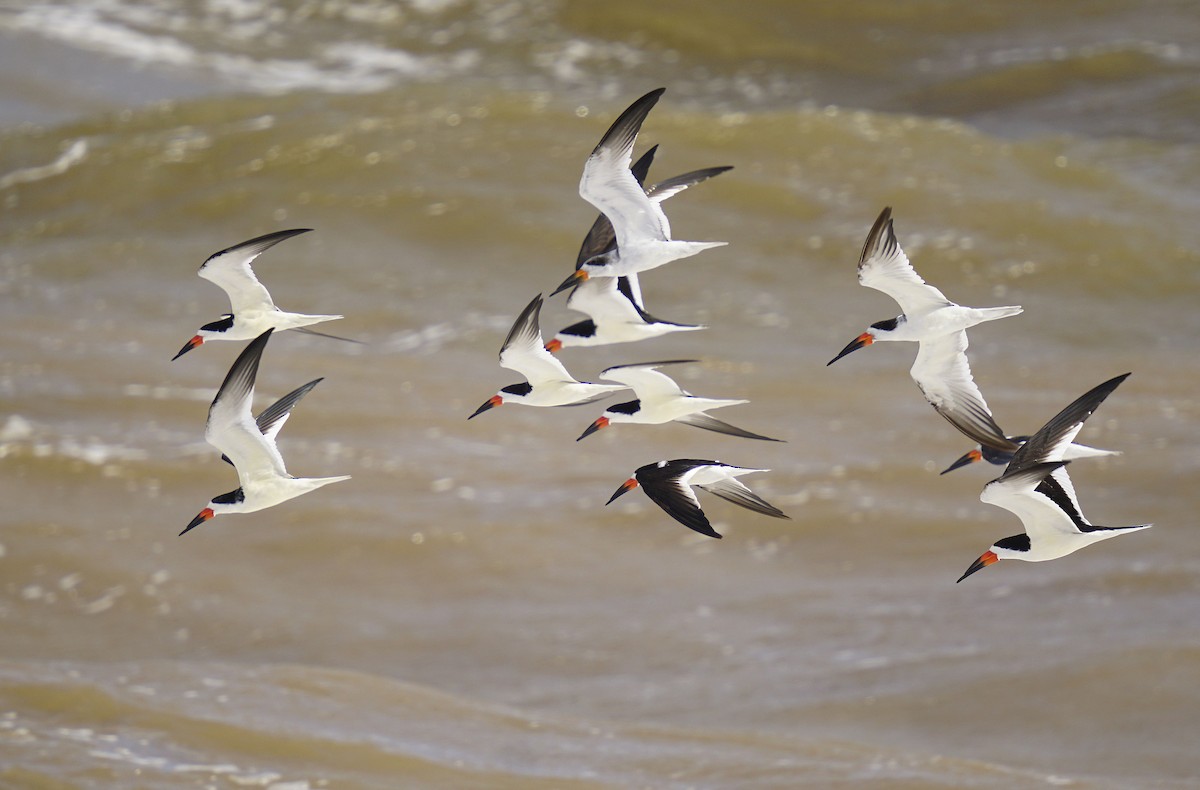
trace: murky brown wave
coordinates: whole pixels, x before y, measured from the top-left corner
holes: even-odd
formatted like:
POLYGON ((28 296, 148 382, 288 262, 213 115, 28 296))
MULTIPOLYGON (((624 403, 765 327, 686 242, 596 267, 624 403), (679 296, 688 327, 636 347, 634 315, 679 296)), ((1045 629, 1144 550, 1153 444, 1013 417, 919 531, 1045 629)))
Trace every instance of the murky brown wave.
MULTIPOLYGON (((365 2, 298 27, 267 19, 277 50, 237 44, 238 23, 202 4, 158 2, 136 21, 114 3, 92 25, 169 35, 206 57, 135 67, 97 44, 37 27, 38 17, 0 11, 0 37, 47 81, 12 78, 0 90, 0 305, 0 785, 294 787, 1189 787, 1196 779, 1197 602, 1194 479, 1200 466, 1194 340, 1200 336, 1196 70, 1200 34, 1182 6, 1112 5, 1085 23, 1050 6, 979 3, 959 14, 935 4, 854 3, 817 16, 797 5, 637 4, 412 3, 392 13, 365 2), (652 176, 728 163, 736 169, 670 201, 676 236, 730 243, 642 278, 653 314, 711 327, 639 344, 562 352, 568 368, 587 379, 613 363, 699 357, 677 373, 693 393, 751 399, 721 416, 787 444, 749 442, 680 426, 620 426, 575 443, 602 405, 547 411, 504 406, 467 423, 471 410, 516 376, 496 366, 496 351, 519 308, 561 281, 595 212, 575 196, 582 159, 627 101, 660 84, 668 87, 641 140, 662 145, 652 176), (856 283, 853 268, 867 228, 885 204, 918 271, 964 305, 1023 304, 1025 314, 971 331, 974 373, 1003 428, 1027 433, 1096 382, 1134 371, 1089 423, 1081 440, 1125 453, 1070 468, 1087 515, 1098 523, 1157 525, 1049 564, 1002 563, 956 586, 953 581, 991 542, 1020 528, 1013 516, 977 501, 997 467, 936 474, 968 447, 927 405, 908 376, 912 347, 881 344, 824 367, 847 341, 897 306, 856 283), (202 438, 207 403, 241 345, 211 343, 172 363, 180 344, 228 305, 194 270, 214 250, 285 226, 317 229, 265 253, 255 269, 284 309, 345 314, 329 331, 367 341, 363 347, 289 333, 270 340, 259 377, 260 405, 319 375, 326 378, 298 407, 279 440, 292 472, 354 479, 262 513, 217 519, 178 539, 186 521, 235 478, 202 438), (690 534, 637 493, 602 505, 636 466, 666 457, 708 457, 772 470, 747 481, 793 519, 778 522, 705 498, 722 542, 690 534), (80 106, 62 69, 76 62, 106 89, 80 106), (285 62, 309 80, 280 87, 285 62), (397 51, 422 64, 401 74, 397 51)), ((542 310, 547 332, 577 320, 558 296, 542 310)))

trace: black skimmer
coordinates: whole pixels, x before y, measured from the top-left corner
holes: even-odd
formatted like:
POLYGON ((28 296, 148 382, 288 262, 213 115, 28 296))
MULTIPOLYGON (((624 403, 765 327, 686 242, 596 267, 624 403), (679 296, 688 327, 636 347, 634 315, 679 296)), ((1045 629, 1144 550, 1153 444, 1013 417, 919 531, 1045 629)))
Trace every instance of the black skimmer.
MULTIPOLYGON (((1001 434, 966 434, 981 441, 976 448, 966 453, 939 474, 944 474, 975 462, 984 461, 996 465, 1005 465, 1010 462, 1017 449, 1031 437, 1025 435, 1008 437, 1001 434)), ((1120 455, 1120 451, 1102 449, 1072 442, 1065 450, 1063 460, 1068 461, 1090 458, 1120 455)))
POLYGON ((659 202, 651 199, 631 172, 632 150, 642 123, 666 88, 659 88, 643 96, 624 111, 608 130, 585 163, 579 189, 581 196, 609 218, 613 228, 618 248, 597 255, 585 261, 556 289, 555 294, 593 276, 623 276, 652 269, 678 259, 692 256, 705 249, 724 246, 727 242, 696 242, 672 240, 668 220, 659 202))
POLYGON ((613 423, 656 424, 674 422, 743 438, 771 441, 782 441, 753 433, 713 418, 707 414, 708 410, 747 403, 746 399, 716 399, 696 397, 685 391, 671 378, 656 370, 663 365, 690 363, 698 360, 670 360, 609 367, 599 375, 601 379, 619 382, 633 389, 638 399, 611 406, 583 432, 577 441, 613 423))
MULTIPOLYGON (((1028 436, 1008 437, 997 424, 987 403, 973 378, 966 352, 968 342, 966 330, 922 340, 910 374, 927 400, 939 414, 965 435, 978 443, 977 448, 963 455, 941 474, 982 459, 994 464, 1007 464, 1018 447, 1027 440, 1028 436)), ((1113 455, 1120 453, 1072 443, 1065 450, 1064 460, 1113 455)))
POLYGON ((500 351, 499 360, 502 367, 515 371, 525 376, 527 381, 505 387, 480 406, 468 419, 502 404, 511 403, 543 407, 564 406, 589 403, 628 387, 621 385, 609 385, 578 381, 571 376, 562 363, 545 348, 539 326, 539 315, 543 300, 539 293, 524 309, 514 323, 500 351))
POLYGON ((1064 453, 1086 420, 1105 399, 1129 374, 1127 373, 1109 380, 1089 391, 1062 410, 1018 449, 1002 475, 985 486, 980 497, 981 501, 1009 510, 1022 520, 1026 532, 999 540, 970 566, 958 581, 1000 560, 1009 559, 1037 562, 1060 558, 1086 546, 1118 535, 1149 528, 1151 524, 1120 527, 1095 526, 1084 517, 1066 468, 1064 453))
POLYGON ((568 307, 588 315, 589 319, 564 327, 545 346, 553 354, 563 348, 601 346, 645 340, 673 332, 702 330, 707 327, 662 320, 648 313, 635 298, 637 293, 630 281, 636 281, 637 274, 626 277, 592 277, 576 286, 567 302, 568 307))
POLYGON ((648 464, 637 469, 630 478, 617 489, 606 505, 634 488, 641 486, 649 498, 672 517, 692 530, 714 538, 721 538, 708 521, 691 486, 696 486, 708 492, 753 511, 778 518, 791 518, 757 495, 735 478, 743 475, 770 470, 737 467, 710 460, 677 459, 648 464))
POLYGON ((860 284, 886 293, 898 302, 903 311, 901 315, 873 324, 826 364, 831 364, 849 353, 878 341, 917 341, 921 344, 911 373, 919 385, 929 377, 924 370, 944 371, 948 365, 946 358, 962 354, 967 348, 966 329, 980 323, 1020 314, 1021 306, 981 308, 964 307, 950 301, 936 288, 926 283, 914 270, 894 235, 890 206, 882 211, 868 235, 858 263, 858 277, 860 284))
MULTIPOLYGON (((546 345, 553 354, 562 348, 606 345, 643 340, 678 331, 694 331, 707 327, 667 321, 651 316, 644 307, 637 273, 621 277, 590 277, 575 286, 567 300, 567 307, 588 315, 589 319, 561 329, 546 345)), ((593 257, 616 249, 617 245, 612 225, 604 214, 600 214, 586 236, 577 255, 576 269, 593 257)), ((681 191, 733 168, 722 166, 690 172, 647 187, 645 192, 652 200, 660 202, 681 191)), ((658 146, 653 146, 633 166, 631 171, 639 184, 643 183, 658 146)))
POLYGON ((347 480, 349 476, 317 478, 296 478, 288 473, 270 430, 266 434, 252 417, 251 410, 255 381, 261 355, 273 330, 269 328, 246 347, 231 367, 210 407, 205 432, 205 439, 231 460, 237 472, 240 486, 235 490, 213 498, 179 535, 218 515, 253 512, 274 506, 331 483, 347 480))
POLYGON ((226 292, 229 298, 232 312, 223 316, 220 320, 203 325, 173 358, 177 358, 210 340, 248 340, 259 336, 267 329, 287 330, 294 329, 317 335, 353 342, 347 339, 303 329, 309 325, 342 318, 342 315, 309 315, 285 312, 276 307, 269 293, 256 277, 250 265, 260 254, 282 241, 312 229, 291 229, 266 234, 213 254, 203 263, 198 272, 199 276, 214 283, 226 292))

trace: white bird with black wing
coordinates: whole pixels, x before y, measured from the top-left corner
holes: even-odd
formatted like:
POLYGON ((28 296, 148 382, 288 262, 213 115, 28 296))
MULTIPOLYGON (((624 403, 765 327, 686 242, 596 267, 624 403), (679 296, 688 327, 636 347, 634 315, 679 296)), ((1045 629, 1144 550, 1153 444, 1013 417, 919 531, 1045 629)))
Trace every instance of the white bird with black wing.
POLYGON ((672 240, 669 222, 659 202, 651 199, 631 172, 633 146, 646 116, 665 90, 659 88, 638 99, 618 117, 595 148, 585 164, 579 187, 580 195, 608 218, 613 227, 617 248, 597 255, 586 261, 552 293, 557 293, 593 276, 623 276, 652 269, 710 248, 724 246, 727 242, 700 242, 672 240))
POLYGON ((275 443, 271 425, 265 432, 252 416, 251 409, 257 372, 262 353, 273 330, 268 329, 248 345, 233 364, 210 406, 205 434, 205 439, 231 461, 237 472, 240 485, 237 489, 213 498, 187 526, 180 535, 216 516, 233 513, 248 513, 271 507, 331 483, 347 480, 349 476, 317 478, 296 478, 287 472, 283 459, 275 443))
MULTIPOLYGON (((574 287, 567 300, 567 308, 587 314, 589 318, 561 329, 547 344, 547 349, 554 353, 563 348, 597 346, 639 341, 678 331, 696 331, 707 327, 662 320, 648 313, 645 308, 638 276, 634 273, 623 277, 589 277, 574 287)), ((617 244, 612 224, 604 214, 599 214, 577 253, 576 268, 596 256, 616 250, 617 244)), ((689 172, 646 187, 646 193, 653 201, 660 202, 694 185, 733 168, 722 166, 689 172)), ((631 171, 638 184, 643 184, 658 146, 653 146, 632 166, 631 171)))
MULTIPOLYGON (((965 330, 977 324, 1019 314, 1023 309, 1019 306, 980 308, 965 307, 952 302, 938 289, 928 284, 916 273, 895 237, 890 206, 882 211, 869 233, 860 256, 858 275, 860 284, 883 292, 894 298, 903 311, 899 316, 872 324, 827 364, 831 364, 849 353, 879 341, 916 341, 920 343, 917 359, 912 368, 912 376, 923 389, 922 381, 931 379, 930 371, 945 373, 949 364, 946 360, 964 353, 967 347, 965 330)), ((955 387, 956 378, 925 394, 935 405, 944 390, 955 387)), ((965 355, 961 363, 965 369, 965 355)), ((966 377, 971 378, 967 367, 966 377)))
POLYGON ((609 367, 600 374, 600 378, 619 382, 633 389, 638 399, 611 406, 584 431, 577 441, 613 424, 621 423, 640 424, 659 424, 674 422, 743 438, 771 441, 782 441, 747 431, 714 418, 705 412, 713 409, 748 403, 747 399, 718 399, 697 397, 682 389, 673 379, 656 370, 661 366, 694 362, 698 360, 670 360, 609 367))
POLYGON ((584 404, 600 399, 616 391, 627 389, 625 385, 612 385, 578 381, 566 369, 562 362, 545 348, 540 330, 539 315, 543 300, 539 293, 524 309, 513 324, 499 354, 500 366, 522 374, 527 381, 504 387, 472 413, 469 419, 500 405, 508 403, 542 407, 551 407, 584 404))
POLYGON ((610 498, 606 505, 639 485, 651 500, 671 516, 692 530, 714 538, 722 538, 711 525, 701 507, 692 485, 750 510, 777 518, 789 519, 787 515, 757 495, 735 478, 748 474, 770 470, 738 467, 712 460, 676 459, 660 461, 640 467, 610 498))
POLYGON ((342 315, 311 315, 282 311, 274 303, 267 289, 260 283, 251 267, 251 263, 265 251, 282 241, 312 229, 291 229, 266 234, 213 254, 200 267, 198 275, 220 287, 229 297, 232 312, 217 321, 203 325, 172 359, 177 358, 208 341, 215 340, 243 341, 257 337, 268 329, 284 330, 297 329, 312 334, 342 340, 348 339, 303 329, 309 325, 342 318, 342 315))
POLYGON ((999 540, 964 572, 959 581, 1000 560, 1009 559, 1038 562, 1060 558, 1091 544, 1123 534, 1149 528, 1150 524, 1119 527, 1094 526, 1083 515, 1071 480, 1067 473, 1064 453, 1087 419, 1112 391, 1126 379, 1128 373, 1104 382, 1074 401, 1048 422, 1016 451, 1004 474, 985 485, 980 500, 1005 509, 1020 517, 1025 529, 1023 533, 999 540))

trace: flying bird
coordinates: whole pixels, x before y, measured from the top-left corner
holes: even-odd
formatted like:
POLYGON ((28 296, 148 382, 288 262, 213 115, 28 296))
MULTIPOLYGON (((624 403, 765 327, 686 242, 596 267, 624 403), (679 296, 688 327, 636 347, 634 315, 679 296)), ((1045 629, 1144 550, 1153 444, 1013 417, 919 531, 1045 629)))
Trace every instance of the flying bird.
POLYGON ((642 123, 666 88, 659 88, 638 99, 618 117, 592 152, 585 164, 579 187, 580 195, 608 218, 612 225, 617 247, 588 258, 551 295, 555 294, 591 277, 604 276, 621 276, 649 270, 710 248, 724 246, 727 242, 697 242, 672 240, 669 223, 659 201, 651 199, 631 171, 632 151, 642 123))
POLYGON ((631 285, 631 281, 636 281, 637 275, 633 274, 624 277, 592 277, 578 284, 566 302, 569 308, 587 314, 589 318, 563 328, 546 344, 547 350, 554 354, 562 348, 600 346, 645 340, 673 332, 702 330, 705 326, 666 321, 649 314, 636 299, 635 285, 631 285))
POLYGON ((543 407, 575 405, 593 402, 619 390, 628 389, 623 385, 599 384, 579 381, 569 374, 564 365, 545 348, 539 326, 539 315, 543 300, 539 293, 524 309, 514 323, 499 353, 500 366, 522 374, 527 381, 504 387, 472 413, 468 420, 501 404, 512 403, 543 407))
POLYGON ((967 356, 968 340, 966 329, 980 323, 1019 314, 1023 309, 1019 306, 980 308, 964 307, 950 301, 936 288, 928 284, 916 273, 895 237, 890 206, 882 211, 869 233, 858 263, 858 279, 861 284, 891 295, 904 311, 900 316, 875 323, 844 348, 829 364, 858 349, 878 341, 918 341, 918 352, 909 373, 933 408, 962 433, 987 446, 1009 443, 1004 433, 996 424, 989 408, 973 378, 967 356))
POLYGON ((199 276, 214 283, 227 293, 232 309, 219 320, 203 325, 175 356, 173 360, 208 341, 215 340, 241 341, 255 338, 267 329, 287 330, 291 329, 341 340, 349 340, 302 328, 313 324, 342 318, 342 315, 310 315, 281 311, 274 303, 269 293, 256 277, 250 265, 259 255, 281 241, 312 229, 291 229, 266 234, 213 254, 201 266, 198 272, 199 276))
MULTIPOLYGON (((916 273, 894 235, 891 208, 887 207, 881 213, 868 234, 858 265, 858 277, 860 284, 886 293, 898 302, 903 312, 897 317, 874 323, 841 351, 827 365, 856 350, 880 341, 916 341, 921 344, 911 373, 919 386, 938 373, 944 374, 952 365, 946 359, 957 361, 957 355, 964 354, 962 363, 965 367, 966 329, 977 324, 1022 313, 1021 306, 981 308, 964 307, 950 301, 936 288, 928 284, 916 273)), ((953 381, 942 388, 954 387, 953 381)), ((965 368, 968 381, 969 368, 965 368)))
POLYGON ((1025 528, 1023 533, 998 540, 968 568, 959 581, 1000 560, 1009 559, 1037 562, 1057 559, 1094 543, 1123 534, 1148 528, 1150 524, 1121 527, 1094 526, 1083 515, 1071 480, 1067 473, 1064 454, 1086 420, 1111 392, 1131 374, 1126 373, 1100 384, 1070 404, 1019 447, 1002 475, 985 486, 980 497, 981 501, 1009 510, 1020 518, 1025 528))
MULTIPOLYGON (((546 345, 553 354, 565 347, 595 346, 638 341, 677 331, 694 331, 707 327, 661 320, 645 311, 637 273, 621 277, 590 277, 579 282, 568 297, 567 307, 586 314, 590 318, 561 329, 546 345)), ((600 214, 586 236, 577 255, 576 269, 595 256, 616 250, 617 246, 612 224, 604 214, 600 214)), ((646 188, 646 193, 653 201, 660 202, 681 191, 732 168, 728 167, 714 167, 683 174, 646 188)), ((639 186, 643 183, 657 149, 654 145, 630 169, 639 186)))
POLYGON ((714 538, 721 538, 708 521, 691 486, 695 486, 724 499, 756 512, 778 518, 791 518, 759 496, 735 478, 749 473, 770 471, 763 469, 743 468, 709 460, 677 459, 648 464, 637 469, 630 478, 617 489, 606 505, 634 488, 641 486, 649 498, 669 515, 692 530, 714 538))
MULTIPOLYGON (((266 433, 253 418, 251 410, 255 381, 261 355, 273 330, 268 329, 247 345, 228 372, 210 407, 205 432, 205 439, 231 461, 237 472, 240 485, 237 489, 213 498, 179 535, 185 533, 217 515, 253 512, 274 506, 331 483, 350 479, 346 476, 318 478, 296 478, 288 473, 269 426, 266 433)), ((281 427, 282 423, 277 418, 274 425, 281 427)))
POLYGON ((638 399, 611 406, 583 432, 577 441, 615 423, 660 424, 672 421, 738 437, 770 441, 779 440, 753 433, 721 421, 707 414, 707 410, 747 403, 746 399, 716 399, 696 397, 682 389, 673 379, 656 370, 661 366, 694 362, 698 360, 670 360, 609 367, 600 374, 601 379, 619 382, 633 389, 638 399))
MULTIPOLYGON (((1016 450, 1030 438, 1028 435, 1006 436, 1001 433, 981 433, 973 434, 963 430, 967 435, 978 440, 981 444, 962 456, 939 474, 944 474, 967 465, 981 461, 986 461, 995 465, 1005 465, 1010 462, 1016 450)), ((1079 459, 1120 455, 1121 451, 1102 449, 1072 442, 1064 451, 1064 461, 1070 461, 1079 459)))

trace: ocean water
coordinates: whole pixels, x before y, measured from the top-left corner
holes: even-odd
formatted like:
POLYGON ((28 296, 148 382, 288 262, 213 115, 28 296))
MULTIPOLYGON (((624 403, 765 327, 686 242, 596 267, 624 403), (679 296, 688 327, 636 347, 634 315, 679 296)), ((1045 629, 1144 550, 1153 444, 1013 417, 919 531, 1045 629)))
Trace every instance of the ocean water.
MULTIPOLYGON (((1197 541, 1200 339, 1200 18, 1193 3, 851 2, 847 4, 438 0, 331 2, 36 1, 0 7, 0 788, 61 788, 1180 788, 1200 785, 1200 553, 1197 541), (696 395, 750 399, 719 416, 787 443, 750 442, 682 426, 619 426, 573 441, 604 407, 472 410, 516 377, 495 359, 515 314, 562 281, 596 212, 576 196, 580 166, 606 127, 635 97, 665 85, 638 143, 660 145, 651 180, 711 165, 735 169, 670 200, 675 237, 730 243, 641 278, 651 313, 710 328, 629 345, 562 351, 568 369, 589 380, 610 364, 698 358, 671 371, 696 395), (977 499, 999 466, 937 474, 970 446, 929 408, 908 375, 913 347, 882 343, 825 367, 846 342, 898 307, 855 281, 855 263, 872 220, 888 205, 916 270, 962 305, 1023 304, 1024 314, 971 330, 971 365, 1001 427, 1027 434, 1095 383, 1133 371, 1084 428, 1081 440, 1123 454, 1070 467, 1084 510, 1095 524, 1156 524, 1051 563, 998 563, 957 586, 954 579, 995 540, 1020 531, 1016 518, 977 499), (259 372, 257 408, 321 375, 279 438, 293 474, 354 478, 261 513, 218 518, 179 538, 178 531, 235 477, 202 438, 207 405, 242 344, 211 342, 172 363, 179 346, 228 307, 223 293, 194 274, 208 254, 264 232, 313 227, 261 256, 254 268, 283 309, 347 316, 320 328, 363 345, 285 332, 270 340, 259 372), (792 519, 772 520, 700 494, 722 541, 690 533, 637 492, 603 504, 638 465, 683 456, 769 469, 744 480, 792 519)), ((545 334, 580 319, 557 296, 541 312, 545 334)))

